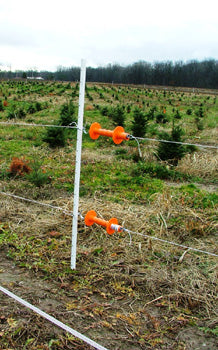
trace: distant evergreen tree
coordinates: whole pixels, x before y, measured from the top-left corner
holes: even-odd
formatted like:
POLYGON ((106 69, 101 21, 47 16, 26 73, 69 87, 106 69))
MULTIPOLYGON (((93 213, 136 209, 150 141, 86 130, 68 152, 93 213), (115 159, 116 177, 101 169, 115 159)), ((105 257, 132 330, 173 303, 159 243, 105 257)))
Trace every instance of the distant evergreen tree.
POLYGON ((75 107, 72 101, 63 104, 60 109, 60 116, 58 124, 62 126, 67 126, 71 124, 72 122, 76 122, 75 113, 75 107))
POLYGON ((112 118, 113 121, 116 126, 124 126, 126 117, 124 108, 122 107, 124 106, 119 105, 118 104, 115 108, 111 109, 110 113, 109 113, 111 118, 112 118))
MULTIPOLYGON (((170 143, 160 142, 158 147, 157 156, 160 160, 167 161, 171 164, 175 166, 177 165, 179 160, 183 158, 185 154, 191 151, 191 149, 186 147, 183 145, 174 143, 170 143)), ((182 136, 184 133, 181 127, 179 126, 174 126, 174 124, 172 129, 171 134, 164 132, 159 134, 160 139, 170 141, 183 142, 182 136)))
MULTIPOLYGON (((66 145, 66 141, 68 133, 68 130, 64 128, 60 128, 48 127, 46 132, 44 136, 43 137, 43 141, 48 143, 50 147, 54 148, 57 147, 63 147, 66 145)), ((75 121, 75 107, 72 101, 63 104, 60 109, 60 116, 57 124, 61 126, 67 126, 71 123, 75 121)))
POLYGON ((43 141, 48 143, 51 148, 62 147, 64 147, 66 144, 66 130, 62 128, 60 128, 48 127, 45 134, 42 139, 43 141))
POLYGON ((133 113, 133 117, 132 130, 133 135, 137 137, 144 137, 145 133, 146 133, 146 129, 148 121, 146 116, 140 108, 136 107, 133 113))

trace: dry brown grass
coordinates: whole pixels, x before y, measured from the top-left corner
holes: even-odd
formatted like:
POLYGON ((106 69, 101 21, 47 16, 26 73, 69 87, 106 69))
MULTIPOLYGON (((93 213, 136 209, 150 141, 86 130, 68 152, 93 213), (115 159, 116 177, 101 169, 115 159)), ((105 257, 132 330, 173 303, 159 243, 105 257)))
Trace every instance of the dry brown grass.
MULTIPOLYGON (((174 247, 132 234, 132 240, 131 247, 128 234, 124 233, 108 236, 104 230, 95 225, 90 228, 85 227, 81 220, 79 224, 78 247, 78 254, 83 255, 78 260, 78 271, 83 270, 86 264, 92 256, 92 252, 98 247, 104 247, 104 256, 96 256, 94 260, 99 266, 105 266, 104 272, 100 271, 101 277, 107 280, 108 288, 116 291, 116 281, 122 284, 134 284, 134 293, 148 296, 144 299, 145 303, 159 297, 169 303, 174 301, 177 306, 185 305, 191 309, 200 307, 207 310, 208 316, 215 313, 214 300, 216 293, 215 289, 216 277, 215 265, 211 266, 210 276, 202 274, 199 269, 199 264, 206 264, 209 260, 213 261, 215 258, 202 255, 197 257, 190 252, 183 255, 184 251, 174 247), (112 265, 114 258, 119 260, 116 264, 112 265), (121 266, 125 266, 124 271, 121 266)), ((186 209, 181 212, 183 206, 178 206, 168 194, 157 195, 155 205, 151 207, 140 207, 136 205, 129 206, 128 203, 114 204, 107 202, 96 193, 96 197, 81 199, 80 204, 83 216, 89 210, 94 208, 100 217, 108 219, 115 215, 118 219, 120 224, 134 231, 147 234, 153 231, 155 235, 167 239, 179 240, 176 234, 168 224, 168 218, 174 216, 178 212, 195 222, 197 217, 201 223, 206 223, 206 215, 197 213, 186 209)), ((1 221, 8 222, 10 229, 20 235, 40 237, 46 240, 50 237, 48 233, 54 230, 61 233, 63 241, 71 237, 71 217, 67 217, 63 213, 55 211, 29 203, 22 202, 2 196, 0 212, 1 221)), ((59 206, 68 211, 72 209, 73 198, 60 198, 53 201, 43 201, 47 203, 59 206)), ((192 245, 201 249, 211 249, 211 242, 209 238, 202 236, 200 240, 192 239, 192 245)), ((62 261, 67 256, 69 260, 70 247, 62 247, 63 251, 55 251, 51 254, 62 261)))
POLYGON ((177 165, 177 170, 190 175, 197 176, 210 180, 214 180, 217 178, 218 174, 217 170, 218 168, 218 151, 214 150, 201 150, 201 152, 199 152, 192 154, 188 154, 180 161, 178 167, 177 165))

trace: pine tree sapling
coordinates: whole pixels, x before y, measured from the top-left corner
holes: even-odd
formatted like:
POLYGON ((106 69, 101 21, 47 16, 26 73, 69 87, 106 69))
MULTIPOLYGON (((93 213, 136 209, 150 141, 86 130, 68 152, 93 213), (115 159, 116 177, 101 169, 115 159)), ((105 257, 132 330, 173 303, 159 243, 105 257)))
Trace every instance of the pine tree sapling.
POLYGON ((132 132, 134 136, 139 137, 144 137, 144 136, 146 132, 147 124, 148 122, 146 116, 142 111, 142 110, 137 107, 136 107, 133 114, 133 120, 134 118, 132 125, 132 132))
POLYGON ((101 112, 102 116, 107 116, 109 112, 109 110, 107 106, 103 106, 101 109, 101 112))
POLYGON ((195 112, 196 116, 202 118, 204 117, 204 111, 202 106, 200 106, 198 111, 195 112))
POLYGON ((43 107, 41 103, 37 101, 35 104, 36 111, 40 111, 44 108, 43 107))
POLYGON ((182 117, 178 109, 177 108, 176 113, 174 117, 174 118, 178 119, 181 119, 182 117))
POLYGON ((32 164, 31 162, 31 167, 32 171, 26 175, 26 177, 29 181, 35 185, 35 186, 40 187, 45 184, 49 183, 51 180, 51 178, 48 173, 45 172, 41 167, 42 163, 36 160, 34 160, 32 164))
POLYGON ((123 106, 119 105, 118 105, 110 111, 110 116, 112 119, 115 125, 120 126, 122 126, 123 127, 125 122, 126 116, 125 117, 125 112, 123 106))
POLYGON ((188 108, 186 112, 187 115, 192 115, 192 109, 190 108, 188 108))
POLYGON ((127 110, 128 115, 131 111, 131 105, 128 104, 127 107, 126 112, 127 110))
POLYGON ((204 129, 204 124, 202 119, 198 117, 196 117, 195 120, 196 125, 198 130, 201 131, 204 129))
POLYGON ((71 124, 72 122, 76 122, 75 115, 75 107, 72 101, 68 102, 70 103, 65 103, 61 106, 60 113, 60 117, 58 123, 59 125, 63 126, 67 126, 71 124))
POLYGON ((26 117, 26 113, 23 108, 18 108, 18 109, 14 111, 14 115, 15 113, 16 118, 22 119, 26 117))
POLYGON ((34 114, 36 112, 36 108, 34 104, 32 103, 28 106, 27 111, 27 113, 30 114, 34 114))
POLYGON ((66 130, 62 128, 60 128, 48 127, 46 132, 42 139, 43 141, 48 143, 51 148, 60 147, 64 147, 66 144, 66 130))
POLYGON ((153 120, 155 116, 155 113, 157 109, 155 105, 154 107, 152 107, 149 111, 147 115, 147 117, 149 120, 153 120))
POLYGON ((8 119, 14 119, 16 117, 14 111, 13 110, 9 110, 6 117, 8 119))
MULTIPOLYGON (((160 142, 158 148, 157 154, 159 159, 164 160, 162 161, 167 161, 171 164, 175 166, 177 165, 179 160, 183 158, 184 156, 188 151, 183 145, 174 143, 170 143, 160 142)), ((183 132, 182 128, 179 126, 173 126, 173 128, 171 134, 169 134, 166 132, 160 133, 159 137, 164 140, 171 141, 182 142, 182 138, 183 132)))
POLYGON ((156 115, 156 121, 157 123, 161 123, 164 124, 168 122, 166 115, 162 113, 160 113, 156 115))

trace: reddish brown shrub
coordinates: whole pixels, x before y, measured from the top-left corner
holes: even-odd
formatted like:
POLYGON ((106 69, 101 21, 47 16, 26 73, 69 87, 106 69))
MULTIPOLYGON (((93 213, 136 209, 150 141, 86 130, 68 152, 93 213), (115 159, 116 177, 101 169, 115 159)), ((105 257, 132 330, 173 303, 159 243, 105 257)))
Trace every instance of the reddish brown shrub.
POLYGON ((94 106, 91 105, 87 105, 85 108, 86 111, 90 111, 94 110, 94 106))
POLYGON ((31 168, 28 166, 28 162, 24 159, 20 159, 16 157, 15 156, 12 160, 10 167, 9 172, 13 175, 23 176, 25 173, 28 174, 31 172, 31 168))
POLYGON ((3 102, 3 106, 6 107, 8 106, 8 101, 4 100, 3 102))

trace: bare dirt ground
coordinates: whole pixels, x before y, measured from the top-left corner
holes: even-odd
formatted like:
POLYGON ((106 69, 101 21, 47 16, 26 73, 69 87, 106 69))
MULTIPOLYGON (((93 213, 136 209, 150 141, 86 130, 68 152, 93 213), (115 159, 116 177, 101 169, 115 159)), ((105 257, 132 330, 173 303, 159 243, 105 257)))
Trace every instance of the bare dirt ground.
MULTIPOLYGON (((75 324, 75 318, 83 328, 82 315, 79 318, 71 313, 66 312, 66 308, 63 304, 70 300, 62 292, 60 284, 50 283, 33 275, 29 272, 21 268, 16 267, 13 262, 6 258, 1 250, 0 262, 1 266, 0 280, 2 286, 31 303, 51 315, 66 322, 73 327, 75 324), (69 316, 66 318, 66 313, 69 316)), ((1 342, 1 337, 6 333, 12 334, 14 329, 19 329, 19 334, 18 339, 14 340, 12 335, 10 340, 9 338, 10 349, 26 349, 39 348, 46 349, 44 342, 52 345, 51 340, 63 336, 63 332, 57 327, 35 314, 29 309, 14 301, 1 293, 0 298, 1 311, 0 320, 0 349, 7 349, 1 342), (33 345, 33 339, 36 339, 39 346, 33 345)), ((72 348, 85 349, 91 348, 73 338, 71 346, 66 343, 66 349, 72 348)), ((53 348, 48 346, 47 348, 53 348)), ((63 350, 65 347, 61 347, 63 350)))
MULTIPOLYGON (((95 340, 111 349, 159 349, 159 347, 134 343, 134 337, 130 334, 123 334, 123 342, 121 334, 113 334, 113 330, 104 331, 98 330, 98 322, 93 315, 87 318, 87 312, 70 311, 66 311, 66 304, 71 304, 73 299, 74 301, 83 298, 82 294, 78 295, 71 290, 66 294, 60 283, 46 281, 33 275, 32 273, 21 268, 16 267, 12 261, 6 258, 4 252, 1 251, 0 261, 1 265, 0 282, 7 289, 38 307, 47 313, 66 323, 76 330, 83 332, 88 336, 95 337, 95 340)), ((61 338, 63 343, 60 348, 63 349, 92 349, 89 346, 75 339, 63 340, 66 336, 63 331, 36 315, 30 310, 29 310, 1 293, 0 298, 1 311, 0 320, 0 340, 4 332, 13 332, 13 329, 19 327, 19 335, 20 349, 46 349, 44 342, 52 344, 51 339, 54 339, 53 343, 55 346, 55 339, 61 338), (42 347, 37 347, 30 344, 36 340, 42 347), (33 339, 28 344, 26 339, 33 339), (22 344, 22 339, 26 341, 22 344)), ((218 344, 215 337, 205 334, 201 331, 193 327, 183 327, 183 321, 181 317, 181 327, 176 327, 175 333, 171 335, 171 339, 166 338, 166 345, 162 344, 161 348, 168 349, 174 349, 174 346, 180 344, 180 349, 193 350, 203 350, 208 349, 213 350, 217 349, 218 344)), ((154 326, 160 316, 158 308, 154 306, 147 306, 145 310, 145 314, 149 315, 151 324, 149 328, 154 326)), ((100 305, 100 300, 91 298, 93 303, 89 303, 88 309, 92 312, 92 306, 100 305)), ((10 349, 18 349, 17 346, 13 347, 13 337, 11 338, 10 349)), ((114 304, 113 308, 119 310, 119 305, 114 304)), ((0 349, 6 349, 2 344, 0 349)), ((134 306, 129 303, 130 309, 134 306)), ((109 310, 112 306, 108 305, 109 310)), ((48 346, 47 349, 53 348, 48 346)))

